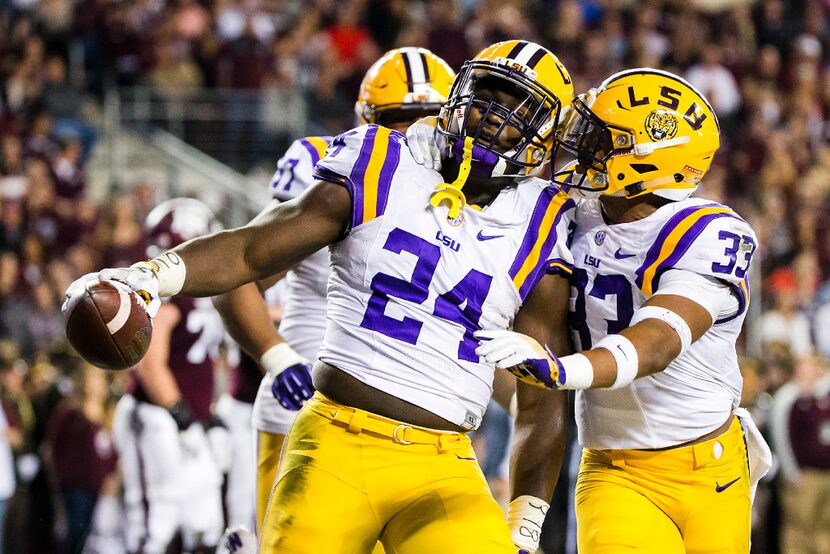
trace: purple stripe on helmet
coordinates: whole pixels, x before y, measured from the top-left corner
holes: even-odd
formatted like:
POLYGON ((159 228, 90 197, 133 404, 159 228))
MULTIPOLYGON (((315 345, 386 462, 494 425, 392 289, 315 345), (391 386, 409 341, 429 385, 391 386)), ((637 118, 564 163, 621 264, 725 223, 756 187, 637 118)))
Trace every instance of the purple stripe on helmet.
POLYGON ((554 196, 557 194, 558 190, 552 187, 547 187, 539 196, 531 216, 529 224, 521 245, 512 265, 509 270, 509 274, 511 279, 515 277, 521 269, 525 260, 530 253, 539 235, 539 228, 549 205, 554 196))
POLYGON ((645 271, 658 259, 663 245, 670 234, 685 218, 697 211, 704 208, 721 207, 717 204, 705 204, 707 205, 694 206, 687 208, 681 210, 672 216, 664 225, 658 234, 647 253, 643 263, 636 271, 636 284, 638 288, 642 288, 645 271))
POLYGON ((540 255, 535 266, 531 271, 521 286, 519 292, 522 300, 526 299, 528 295, 543 276, 548 273, 549 265, 549 257, 558 239, 557 227, 564 213, 576 205, 569 199, 560 206, 551 227, 551 231, 545 240, 540 251, 540 255))
POLYGON ((356 227, 363 222, 364 182, 365 173, 370 160, 374 145, 374 141, 379 127, 375 125, 369 125, 361 147, 360 153, 348 179, 353 190, 353 205, 352 228, 356 227))
POLYGON ((399 164, 401 148, 400 136, 393 132, 389 136, 386 158, 381 169, 379 176, 377 195, 376 218, 384 214, 387 203, 392 180, 399 164))
POLYGON ((652 286, 652 291, 656 290, 662 273, 672 268, 689 249, 693 243, 697 238, 711 222, 717 219, 725 217, 741 220, 737 215, 729 213, 716 213, 703 216, 688 229, 679 240, 677 246, 667 258, 657 266, 654 276, 652 286))
POLYGON ((528 45, 528 41, 518 41, 506 56, 509 59, 515 59, 523 49, 524 47, 528 45))

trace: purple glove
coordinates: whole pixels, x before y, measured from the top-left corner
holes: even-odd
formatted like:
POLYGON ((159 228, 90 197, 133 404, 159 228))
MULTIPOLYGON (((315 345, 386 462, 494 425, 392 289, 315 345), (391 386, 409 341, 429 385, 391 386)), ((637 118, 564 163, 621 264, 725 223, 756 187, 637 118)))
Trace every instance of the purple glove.
POLYGON ((310 370, 311 368, 310 364, 304 363, 299 363, 288 367, 276 375, 272 384, 272 394, 284 408, 295 411, 299 410, 305 402, 311 398, 315 391, 312 381, 310 370))

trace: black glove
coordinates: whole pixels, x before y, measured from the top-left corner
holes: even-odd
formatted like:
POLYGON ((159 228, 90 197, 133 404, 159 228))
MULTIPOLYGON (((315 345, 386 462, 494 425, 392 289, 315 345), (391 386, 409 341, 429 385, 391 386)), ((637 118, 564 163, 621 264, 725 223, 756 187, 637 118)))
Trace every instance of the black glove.
POLYGON ((176 423, 179 431, 185 431, 194 423, 195 419, 190 409, 182 400, 179 400, 167 409, 168 411, 176 423))

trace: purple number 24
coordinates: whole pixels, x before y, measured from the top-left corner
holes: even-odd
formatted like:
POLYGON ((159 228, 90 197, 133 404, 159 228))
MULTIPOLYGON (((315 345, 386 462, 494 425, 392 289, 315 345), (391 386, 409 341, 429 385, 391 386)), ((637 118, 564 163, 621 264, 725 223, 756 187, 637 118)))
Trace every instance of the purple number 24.
MULTIPOLYGON (((420 304, 429 298, 429 287, 441 257, 441 247, 397 227, 389 233, 383 248, 397 254, 405 252, 415 255, 417 259, 410 281, 379 272, 373 278, 370 285, 373 292, 360 326, 410 344, 416 344, 423 324, 416 319, 406 316, 399 320, 385 314, 386 307, 392 297, 420 304)), ((474 353, 477 343, 473 337, 473 332, 478 330, 482 307, 492 283, 492 277, 472 268, 452 289, 440 295, 436 300, 432 315, 464 326, 465 332, 458 349, 458 358, 466 361, 479 362, 479 357, 474 353)))

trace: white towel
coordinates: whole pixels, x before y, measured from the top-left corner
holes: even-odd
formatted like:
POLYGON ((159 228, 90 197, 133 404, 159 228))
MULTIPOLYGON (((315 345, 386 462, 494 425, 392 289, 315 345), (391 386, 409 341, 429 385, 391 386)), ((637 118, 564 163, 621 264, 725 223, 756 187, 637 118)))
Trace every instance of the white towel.
POLYGON ((750 481, 751 491, 751 499, 754 500, 755 493, 759 480, 765 476, 772 466, 772 454, 770 448, 755 424, 749 412, 743 408, 737 408, 734 413, 740 420, 744 433, 746 443, 749 462, 750 481))

